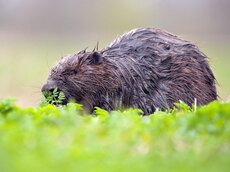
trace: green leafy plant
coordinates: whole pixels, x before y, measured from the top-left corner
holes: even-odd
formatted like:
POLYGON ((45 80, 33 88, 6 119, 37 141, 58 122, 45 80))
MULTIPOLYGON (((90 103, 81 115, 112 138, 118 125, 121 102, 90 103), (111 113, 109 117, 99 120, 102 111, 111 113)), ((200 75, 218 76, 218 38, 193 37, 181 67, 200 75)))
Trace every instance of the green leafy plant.
POLYGON ((50 91, 45 91, 43 94, 43 96, 39 104, 40 106, 44 106, 49 104, 56 105, 62 105, 66 99, 64 93, 60 91, 58 91, 58 88, 55 88, 52 92, 50 91))

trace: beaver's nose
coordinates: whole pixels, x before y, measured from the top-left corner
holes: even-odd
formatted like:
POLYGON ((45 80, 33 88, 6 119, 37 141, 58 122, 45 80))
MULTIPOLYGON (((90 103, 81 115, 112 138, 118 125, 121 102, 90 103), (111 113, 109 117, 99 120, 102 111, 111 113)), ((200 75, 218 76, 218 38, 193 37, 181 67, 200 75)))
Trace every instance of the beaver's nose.
POLYGON ((47 91, 51 91, 52 92, 56 87, 57 89, 57 86, 55 82, 53 81, 47 81, 47 83, 43 85, 42 89, 40 90, 43 92, 47 91))

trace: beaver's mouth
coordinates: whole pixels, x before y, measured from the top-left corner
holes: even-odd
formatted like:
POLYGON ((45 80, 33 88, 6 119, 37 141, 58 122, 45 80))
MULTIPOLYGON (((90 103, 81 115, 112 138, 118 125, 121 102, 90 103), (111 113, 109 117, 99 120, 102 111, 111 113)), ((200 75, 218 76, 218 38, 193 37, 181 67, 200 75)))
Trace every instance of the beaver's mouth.
POLYGON ((62 92, 65 96, 65 100, 64 98, 61 104, 62 105, 66 105, 68 103, 77 103, 81 104, 82 100, 82 98, 80 96, 76 95, 72 95, 67 92, 60 90, 60 92, 62 92))
POLYGON ((58 88, 59 87, 56 87, 53 89, 42 91, 44 97, 46 102, 49 104, 52 104, 56 106, 64 105, 68 105, 66 104, 70 102, 77 103, 81 103, 82 99, 81 97, 76 95, 72 95, 68 92, 58 88))

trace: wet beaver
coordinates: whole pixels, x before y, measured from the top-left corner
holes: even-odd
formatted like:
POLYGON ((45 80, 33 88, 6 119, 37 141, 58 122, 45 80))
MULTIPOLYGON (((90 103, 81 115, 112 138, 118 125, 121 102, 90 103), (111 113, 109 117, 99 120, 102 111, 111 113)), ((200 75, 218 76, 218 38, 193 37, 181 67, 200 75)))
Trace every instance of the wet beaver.
POLYGON ((63 91, 67 99, 73 99, 82 104, 91 111, 97 106, 107 110, 112 110, 121 107, 133 107, 142 109, 145 114, 151 114, 158 108, 163 109, 173 107, 174 102, 181 100, 191 106, 196 98, 198 105, 203 105, 209 103, 217 98, 215 83, 215 78, 208 64, 206 56, 193 44, 161 30, 149 28, 139 28, 126 33, 115 40, 105 48, 99 51, 95 50, 91 52, 84 50, 78 53, 64 57, 52 70, 46 83, 42 88, 42 92, 47 91, 51 91, 56 87, 61 91, 63 91))

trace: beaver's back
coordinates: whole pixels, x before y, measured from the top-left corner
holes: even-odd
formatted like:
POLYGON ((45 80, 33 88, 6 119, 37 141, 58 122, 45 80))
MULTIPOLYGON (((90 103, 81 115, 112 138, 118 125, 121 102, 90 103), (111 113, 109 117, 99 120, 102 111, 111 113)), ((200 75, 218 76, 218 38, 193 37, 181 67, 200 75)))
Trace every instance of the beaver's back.
POLYGON ((189 41, 183 40, 171 34, 156 29, 146 28, 141 29, 136 29, 124 34, 118 38, 102 51, 102 53, 118 70, 119 74, 123 81, 123 87, 124 93, 123 97, 129 97, 123 99, 123 104, 132 106, 144 109, 145 113, 151 113, 158 107, 165 108, 172 107, 174 102, 181 100, 190 105, 197 99, 198 104, 202 105, 214 100, 217 98, 215 83, 215 79, 211 70, 207 62, 206 56, 193 44, 189 41))
POLYGON ((176 36, 163 31, 158 29, 146 28, 141 28, 139 29, 135 29, 122 35, 115 40, 106 47, 103 51, 105 51, 109 52, 109 54, 115 53, 121 55, 121 56, 128 55, 132 53, 139 55, 138 57, 143 56, 143 54, 146 54, 154 52, 159 55, 164 55, 176 53, 180 53, 184 50, 178 49, 179 48, 185 45, 189 45, 194 46, 191 42, 184 40, 181 39, 176 36))

